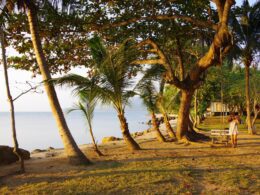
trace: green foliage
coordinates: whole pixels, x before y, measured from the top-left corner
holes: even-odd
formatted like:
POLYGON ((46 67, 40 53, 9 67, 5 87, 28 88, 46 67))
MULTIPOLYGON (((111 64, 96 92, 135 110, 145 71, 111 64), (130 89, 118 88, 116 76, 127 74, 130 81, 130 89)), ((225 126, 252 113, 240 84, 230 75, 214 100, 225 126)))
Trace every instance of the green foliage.
POLYGON ((163 95, 161 103, 163 108, 164 108, 167 113, 177 113, 179 108, 180 102, 180 90, 175 87, 170 85, 166 85, 163 95))
POLYGON ((260 28, 260 3, 259 1, 252 5, 250 5, 248 1, 244 0, 242 6, 240 7, 236 7, 231 14, 230 24, 234 33, 234 39, 235 45, 231 51, 229 55, 234 58, 239 59, 245 64, 245 60, 249 60, 250 62, 256 59, 259 52, 260 47, 258 43, 260 42, 259 38, 260 28))
POLYGON ((144 104, 149 112, 153 112, 154 113, 158 110, 157 107, 157 102, 159 98, 159 93, 158 93, 154 84, 151 79, 145 77, 139 81, 136 88, 139 93, 140 96, 143 101, 144 104))
POLYGON ((118 113, 123 113, 126 105, 129 103, 129 98, 135 95, 134 91, 130 89, 134 83, 132 73, 133 68, 130 64, 134 59, 136 55, 136 50, 133 48, 133 44, 132 40, 127 40, 117 48, 106 48, 98 37, 95 37, 89 41, 89 46, 93 53, 92 58, 94 66, 89 76, 85 77, 78 75, 73 74, 62 77, 57 79, 53 79, 53 82, 57 84, 62 85, 66 84, 75 87, 74 92, 81 94, 83 94, 83 97, 89 97, 89 95, 96 98, 104 104, 112 104, 118 113))

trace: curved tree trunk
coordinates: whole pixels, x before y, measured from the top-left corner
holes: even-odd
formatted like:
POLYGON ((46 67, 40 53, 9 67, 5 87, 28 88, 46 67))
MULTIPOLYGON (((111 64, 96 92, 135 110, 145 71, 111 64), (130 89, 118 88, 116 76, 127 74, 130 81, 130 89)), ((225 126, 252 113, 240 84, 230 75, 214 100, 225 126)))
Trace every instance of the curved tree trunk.
MULTIPOLYGON (((60 105, 58 99, 54 86, 51 83, 45 82, 44 85, 49 101, 52 112, 57 124, 62 141, 67 155, 70 163, 75 164, 90 164, 90 162, 85 155, 81 152, 73 138, 70 132, 66 122, 60 105)), ((35 7, 31 1, 25 1, 25 5, 27 8, 27 16, 29 24, 32 42, 37 62, 38 66, 39 66, 42 77, 44 81, 51 79, 51 76, 46 59, 44 55, 39 34, 37 16, 35 7)))
POLYGON ((13 101, 10 90, 9 86, 8 69, 6 61, 6 57, 5 42, 5 36, 3 31, 1 27, 0 31, 1 35, 2 59, 4 73, 6 88, 8 100, 10 105, 11 119, 12 134, 14 146, 13 150, 14 154, 18 157, 20 164, 20 172, 25 172, 24 161, 23 156, 19 148, 19 145, 17 139, 16 131, 15 118, 15 114, 13 101))
POLYGON ((94 137, 93 132, 92 126, 93 125, 89 124, 89 129, 92 140, 93 146, 94 146, 94 150, 99 156, 103 156, 103 153, 99 150, 96 142, 94 137))
POLYGON ((171 123, 170 125, 169 119, 167 113, 163 113, 165 126, 168 133, 171 138, 176 138, 176 135, 172 128, 171 123))
POLYGON ((164 137, 160 131, 159 128, 158 124, 156 120, 156 117, 154 112, 151 113, 152 120, 152 124, 153 128, 156 132, 156 135, 159 142, 165 142, 166 141, 164 137))
POLYGON ((132 150, 139 150, 141 149, 139 145, 137 143, 132 137, 129 131, 128 124, 126 121, 126 119, 123 113, 119 114, 118 115, 118 116, 120 123, 122 134, 125 141, 128 147, 132 150))
POLYGON ((246 95, 246 106, 247 116, 246 120, 248 128, 248 132, 249 134, 253 134, 254 133, 253 131, 251 117, 250 100, 250 63, 246 62, 245 67, 245 75, 246 79, 245 77, 246 83, 245 89, 246 95))
POLYGON ((181 93, 181 101, 179 110, 178 114, 177 125, 177 132, 176 130, 177 138, 178 140, 185 139, 190 140, 188 132, 189 124, 189 117, 190 107, 192 99, 193 93, 194 95, 194 90, 182 90, 181 93))

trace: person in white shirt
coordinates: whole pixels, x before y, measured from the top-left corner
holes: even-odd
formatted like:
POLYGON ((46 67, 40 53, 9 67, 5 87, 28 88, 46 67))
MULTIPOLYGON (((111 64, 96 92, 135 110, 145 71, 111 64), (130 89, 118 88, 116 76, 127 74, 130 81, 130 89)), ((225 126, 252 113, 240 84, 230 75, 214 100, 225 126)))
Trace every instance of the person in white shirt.
POLYGON ((231 136, 232 146, 233 147, 235 147, 233 148, 237 147, 237 139, 238 131, 239 117, 237 116, 231 115, 229 121, 230 122, 229 125, 229 135, 231 136))

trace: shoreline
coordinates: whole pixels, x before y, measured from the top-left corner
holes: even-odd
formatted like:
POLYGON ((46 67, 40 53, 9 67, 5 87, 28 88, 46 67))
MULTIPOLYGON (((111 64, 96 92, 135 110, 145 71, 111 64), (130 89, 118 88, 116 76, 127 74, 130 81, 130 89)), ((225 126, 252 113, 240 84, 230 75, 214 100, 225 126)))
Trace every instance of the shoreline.
MULTIPOLYGON (((46 148, 48 149, 35 149, 30 152, 31 156, 31 160, 40 159, 56 158, 65 157, 64 148, 58 148, 50 149, 46 148), (42 150, 44 151, 34 152, 34 151, 37 150, 42 150)), ((156 139, 156 132, 152 130, 147 132, 147 130, 142 130, 144 131, 136 131, 144 134, 134 137, 134 139, 140 141, 156 139)), ((105 142, 107 143, 101 143, 97 145, 102 149, 104 147, 110 147, 124 145, 124 141, 122 138, 121 140, 111 141, 105 142)), ((90 149, 92 148, 92 143, 87 143, 89 144, 84 144, 78 145, 81 150, 90 149)), ((163 135, 167 135, 166 129, 164 123, 160 125, 160 131, 161 131, 163 135)), ((175 129, 177 121, 177 119, 173 120, 170 120, 170 123, 173 128, 174 129, 175 129)))

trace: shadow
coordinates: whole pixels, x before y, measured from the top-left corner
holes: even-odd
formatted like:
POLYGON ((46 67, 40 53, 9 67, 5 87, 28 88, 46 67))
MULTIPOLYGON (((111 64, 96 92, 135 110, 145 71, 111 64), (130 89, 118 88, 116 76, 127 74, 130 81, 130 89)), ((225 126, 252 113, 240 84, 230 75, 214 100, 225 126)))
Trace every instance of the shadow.
MULTIPOLYGON (((260 156, 260 153, 245 153, 243 154, 237 154, 217 155, 214 154, 210 155, 193 156, 179 156, 169 157, 165 157, 147 158, 136 158, 132 160, 134 161, 155 161, 169 159, 195 159, 212 158, 210 157, 219 158, 236 157, 242 157, 254 155, 255 157, 260 156)), ((119 160, 119 162, 127 162, 130 160, 119 160)), ((231 149, 233 149, 232 147, 231 149)))
POLYGON ((238 142, 240 140, 260 140, 260 137, 258 135, 257 137, 249 138, 238 138, 238 142), (258 137, 259 137, 259 138, 258 139, 258 137))
MULTIPOLYGON (((186 168, 166 169, 150 169, 150 168, 139 170, 121 170, 105 171, 96 173, 92 173, 86 172, 84 174, 69 176, 64 177, 54 176, 50 177, 46 176, 32 176, 26 179, 20 181, 20 183, 15 185, 11 186, 14 187, 28 183, 27 179, 31 179, 30 183, 32 184, 37 183, 48 182, 49 184, 54 183, 60 181, 71 180, 80 178, 81 180, 85 179, 89 179, 91 177, 109 177, 111 182, 111 180, 112 176, 124 176, 128 178, 129 176, 147 173, 152 174, 150 173, 155 173, 156 175, 161 174, 174 173, 179 174, 184 176, 182 177, 187 177, 199 178, 205 174, 212 173, 224 173, 228 171, 237 171, 235 172, 248 170, 255 171, 259 171, 259 169, 257 168, 246 167, 242 166, 244 167, 224 168, 200 168, 190 167, 186 168)), ((163 180, 159 181, 160 183, 164 183, 171 182, 175 179, 171 180, 167 179, 168 180, 163 180)), ((156 182, 152 182, 150 183, 156 184, 156 182)))

